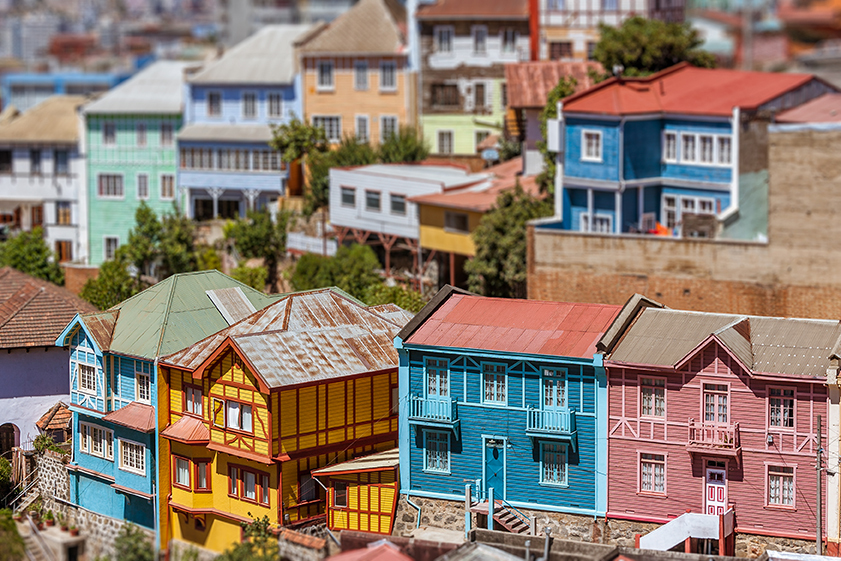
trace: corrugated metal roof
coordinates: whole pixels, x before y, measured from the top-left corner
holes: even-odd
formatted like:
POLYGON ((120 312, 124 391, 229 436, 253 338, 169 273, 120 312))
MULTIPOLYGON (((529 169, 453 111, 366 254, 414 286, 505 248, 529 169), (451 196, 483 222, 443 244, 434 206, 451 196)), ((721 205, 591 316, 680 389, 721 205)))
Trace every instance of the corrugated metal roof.
POLYGON ((417 18, 421 20, 426 19, 456 19, 467 18, 472 20, 485 19, 527 19, 529 15, 528 10, 528 2, 524 0, 439 0, 433 4, 421 4, 417 10, 417 18))
POLYGON ((508 99, 508 106, 512 108, 525 108, 542 109, 546 105, 550 91, 565 77, 573 77, 577 80, 576 92, 585 90, 593 85, 593 81, 589 74, 590 69, 601 72, 602 68, 599 63, 592 61, 536 61, 505 65, 505 71, 508 99))
POLYGON ((370 543, 367 548, 345 551, 329 557, 334 561, 412 561, 412 558, 402 553, 398 546, 382 539, 381 541, 370 543))
POLYGON ((267 25, 223 54, 221 58, 206 65, 203 69, 188 79, 191 84, 292 84, 296 73, 295 42, 310 29, 312 25, 267 25))
POLYGON ((302 44, 300 51, 305 55, 332 54, 392 54, 406 52, 406 9, 395 0, 361 0, 355 5, 330 23, 311 39, 302 44))
POLYGON ((257 309, 246 298, 240 287, 229 288, 210 290, 206 291, 208 296, 222 315, 229 325, 237 322, 254 313, 257 309))
POLYGON ((596 344, 620 310, 621 306, 492 298, 454 293, 407 338, 406 344, 487 350, 519 353, 591 358, 596 351, 596 344))
POLYGON ((824 376, 834 347, 841 336, 841 322, 830 320, 779 318, 679 311, 667 309, 644 308, 608 357, 611 362, 673 367, 712 335, 716 337, 753 372, 819 378, 824 376))
POLYGON ((155 410, 153 406, 134 401, 127 405, 109 413, 102 418, 104 420, 142 432, 152 432, 155 428, 155 410))
POLYGON ((178 421, 167 427, 161 432, 161 436, 179 441, 191 443, 197 443, 208 442, 210 439, 210 430, 199 418, 188 415, 184 415, 178 421))
POLYGON ((379 315, 401 327, 405 326, 414 316, 412 313, 399 307, 395 304, 392 303, 388 304, 373 306, 368 307, 379 315))
MULTIPOLYGON (((486 544, 473 542, 474 543, 467 543, 439 558, 439 561, 520 561, 520 557, 511 554, 486 544)), ((583 559, 583 556, 568 556, 572 559, 580 558, 583 559)))
POLYGON ((399 448, 392 449, 321 468, 311 472, 313 476, 318 476, 342 473, 350 473, 370 471, 381 471, 399 466, 399 448))
POLYGON ((430 165, 411 163, 401 163, 397 164, 373 164, 344 169, 357 173, 391 177, 398 179, 416 180, 441 184, 442 188, 449 189, 478 183, 491 177, 489 173, 471 173, 463 168, 455 166, 430 165))
POLYGON ((200 65, 195 62, 169 61, 157 61, 126 81, 102 95, 99 99, 85 106, 83 111, 88 114, 170 114, 181 113, 183 106, 184 70, 200 65))
POLYGON ((215 125, 198 123, 183 126, 177 135, 179 141, 212 141, 249 142, 266 143, 272 140, 273 136, 269 125, 253 125, 223 124, 215 125))
POLYGON ((0 143, 7 144, 28 144, 35 143, 58 144, 76 144, 79 140, 79 124, 77 111, 88 99, 83 96, 58 95, 50 97, 14 118, 0 123, 0 143))
POLYGON ((827 93, 802 105, 780 113, 775 116, 775 122, 780 123, 818 123, 841 122, 841 93, 827 93))

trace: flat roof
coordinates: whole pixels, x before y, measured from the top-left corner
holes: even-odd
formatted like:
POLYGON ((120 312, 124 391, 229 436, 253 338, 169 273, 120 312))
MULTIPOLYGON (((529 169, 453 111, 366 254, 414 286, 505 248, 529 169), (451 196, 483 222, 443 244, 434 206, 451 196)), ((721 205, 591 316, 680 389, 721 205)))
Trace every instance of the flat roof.
POLYGON ((456 187, 478 182, 489 178, 491 174, 483 173, 471 173, 463 168, 452 166, 413 164, 373 164, 352 168, 344 168, 348 171, 360 173, 392 177, 396 179, 410 179, 439 183, 443 185, 445 189, 456 187))
POLYGON ((197 62, 167 61, 159 61, 150 65, 128 80, 104 94, 97 100, 84 107, 84 112, 90 114, 162 114, 181 113, 183 106, 183 86, 185 69, 198 66, 197 62))
POLYGON ((190 124, 182 127, 177 136, 180 141, 214 142, 218 141, 247 142, 256 142, 263 143, 271 141, 273 137, 270 125, 241 125, 221 124, 217 125, 199 124, 190 124))

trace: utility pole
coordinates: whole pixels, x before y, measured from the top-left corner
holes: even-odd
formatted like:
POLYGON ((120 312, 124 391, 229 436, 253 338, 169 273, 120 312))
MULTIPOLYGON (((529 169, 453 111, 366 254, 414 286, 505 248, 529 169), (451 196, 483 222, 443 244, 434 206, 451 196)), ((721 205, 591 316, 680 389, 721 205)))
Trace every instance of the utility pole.
POLYGON ((822 454, 823 450, 822 445, 822 419, 821 415, 817 415, 817 456, 816 460, 817 488, 816 515, 816 555, 823 555, 822 542, 822 454))

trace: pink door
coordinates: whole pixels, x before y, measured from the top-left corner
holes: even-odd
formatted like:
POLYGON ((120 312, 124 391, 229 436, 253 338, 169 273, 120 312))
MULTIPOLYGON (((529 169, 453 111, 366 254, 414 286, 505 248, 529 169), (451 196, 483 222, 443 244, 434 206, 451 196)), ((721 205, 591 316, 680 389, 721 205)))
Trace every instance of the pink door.
POLYGON ((727 502, 726 491, 726 471, 722 469, 706 469, 705 499, 705 513, 715 515, 724 514, 727 502))

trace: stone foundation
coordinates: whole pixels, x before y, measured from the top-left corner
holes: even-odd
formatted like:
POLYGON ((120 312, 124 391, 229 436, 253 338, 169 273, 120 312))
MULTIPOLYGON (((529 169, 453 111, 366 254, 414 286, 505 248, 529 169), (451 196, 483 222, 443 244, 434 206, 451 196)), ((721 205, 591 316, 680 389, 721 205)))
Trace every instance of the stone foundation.
MULTIPOLYGON (((410 500, 421 508, 420 517, 420 526, 427 526, 443 528, 463 532, 465 528, 464 501, 452 501, 418 497, 413 496, 410 500)), ((407 503, 407 495, 399 494, 392 534, 398 536, 408 536, 418 525, 418 509, 407 503)), ((471 514, 473 527, 476 523, 477 514, 471 514)))
POLYGON ((774 537, 740 533, 737 533, 735 547, 736 557, 746 557, 753 558, 761 556, 766 550, 790 552, 808 554, 816 554, 816 545, 814 540, 810 541, 799 539, 780 538, 774 537))

